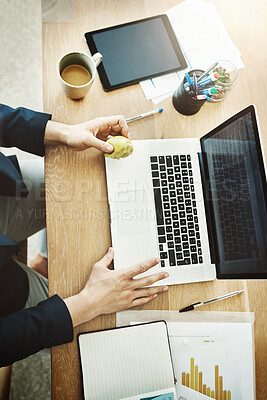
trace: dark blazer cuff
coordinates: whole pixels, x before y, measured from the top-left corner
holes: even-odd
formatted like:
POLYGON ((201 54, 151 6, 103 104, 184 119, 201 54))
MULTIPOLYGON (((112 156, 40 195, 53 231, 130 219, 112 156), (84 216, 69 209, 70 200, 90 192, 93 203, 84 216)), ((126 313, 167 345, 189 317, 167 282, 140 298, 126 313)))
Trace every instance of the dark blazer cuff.
POLYGON ((46 347, 50 347, 67 343, 73 341, 73 325, 70 313, 65 303, 58 295, 55 295, 39 303, 37 307, 41 307, 45 310, 45 314, 50 317, 48 318, 51 322, 50 327, 51 328, 46 331, 50 331, 46 338, 46 347))

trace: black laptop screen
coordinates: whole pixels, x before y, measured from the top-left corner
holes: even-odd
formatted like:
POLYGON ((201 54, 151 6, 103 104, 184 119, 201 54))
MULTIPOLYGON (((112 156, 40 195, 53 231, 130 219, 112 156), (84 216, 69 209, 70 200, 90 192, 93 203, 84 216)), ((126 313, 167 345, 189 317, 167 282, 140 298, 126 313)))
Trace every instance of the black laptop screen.
POLYGON ((205 193, 209 226, 209 232, 212 240, 217 268, 217 274, 219 278, 248 278, 267 277, 267 241, 266 178, 254 107, 250 106, 237 114, 205 136, 201 140, 202 153, 206 193, 205 193))

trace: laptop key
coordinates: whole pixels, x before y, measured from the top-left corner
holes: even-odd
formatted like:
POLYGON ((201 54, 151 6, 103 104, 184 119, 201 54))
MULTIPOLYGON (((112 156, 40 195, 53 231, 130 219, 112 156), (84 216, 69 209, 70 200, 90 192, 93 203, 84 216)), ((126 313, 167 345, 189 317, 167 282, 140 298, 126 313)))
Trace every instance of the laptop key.
POLYGON ((172 215, 173 221, 177 221, 178 219, 178 214, 174 214, 172 215))
POLYGON ((170 211, 166 210, 168 211, 164 211, 164 215, 166 219, 167 218, 171 216, 171 215, 170 211))
POLYGON ((151 170, 153 171, 154 170, 158 170, 158 164, 151 164, 151 170))
MULTIPOLYGON (((176 198, 171 198, 171 200, 170 201, 172 206, 176 206, 177 203, 176 198)), ((177 212, 176 210, 175 212, 177 212)))
POLYGON ((174 250, 168 250, 169 258, 169 260, 170 266, 174 266, 176 265, 175 260, 175 254, 174 250))
POLYGON ((156 189, 155 187, 154 192, 154 197, 156 209, 156 213, 157 223, 159 225, 163 225, 164 223, 163 213, 162 204, 160 189, 156 189))
POLYGON ((153 187, 159 187, 160 185, 160 180, 158 179, 153 179, 153 187))
POLYGON ((181 253, 176 253, 177 260, 182 260, 183 258, 183 254, 181 253))
POLYGON ((162 192, 163 194, 167 194, 168 193, 168 189, 166 188, 162 188, 162 192))
MULTIPOLYGON (((165 172, 161 172, 160 177, 162 179, 166 179, 167 178, 167 174, 165 172)), ((152 175, 153 177, 153 172, 152 175)), ((156 172, 157 172, 157 171, 156 170, 156 172)))
POLYGON ((171 225, 172 220, 170 218, 166 218, 168 219, 165 219, 165 224, 167 225, 171 225))
POLYGON ((159 177, 159 172, 157 171, 152 171, 152 177, 155 178, 159 177))
POLYGON ((188 236, 185 234, 183 234, 182 237, 182 241, 183 241, 187 242, 188 240, 188 236))
POLYGON ((165 261, 163 260, 161 260, 161 267, 165 267, 165 261))
POLYGON ((169 225, 167 226, 166 227, 166 232, 168 233, 172 232, 172 227, 173 226, 169 225))
POLYGON ((158 240, 159 238, 159 243, 166 243, 166 239, 165 236, 159 236, 158 240))
POLYGON ((181 242, 181 238, 182 237, 179 236, 175 237, 174 241, 175 239, 175 244, 180 244, 181 242))
POLYGON ((165 235, 165 229, 162 225, 162 227, 158 227, 157 229, 158 231, 158 235, 165 235))
MULTIPOLYGON (((171 234, 167 234, 167 239, 168 241, 172 241, 173 239, 173 235, 171 234)), ((196 251, 196 250, 195 249, 195 251, 196 251)))
POLYGON ((182 247, 179 243, 178 245, 175 245, 175 251, 177 252, 181 252, 182 251, 182 247))
POLYGON ((160 259, 167 259, 168 257, 167 252, 161 252, 160 255, 160 259))
POLYGON ((159 246, 159 251, 162 252, 163 250, 163 245, 161 243, 159 246))
POLYGON ((176 221, 174 222, 173 223, 173 227, 175 228, 179 228, 179 223, 180 222, 176 221))
POLYGON ((192 262, 192 264, 197 264, 198 262, 197 254, 195 253, 194 252, 191 256, 192 262))
POLYGON ((179 165, 179 157, 177 156, 173 156, 173 164, 175 165, 179 165))
POLYGON ((184 155, 180 155, 180 160, 182 161, 186 161, 186 156, 184 155))
POLYGON ((165 165, 160 165, 160 171, 166 171, 166 169, 165 165))
POLYGON ((157 156, 152 156, 151 155, 150 160, 152 163, 154 162, 157 162, 157 156))
POLYGON ((159 162, 160 164, 164 164, 165 162, 164 156, 159 156, 159 162))
POLYGON ((201 257, 199 257, 199 263, 203 263, 203 258, 201 257))
POLYGON ((168 249, 173 249, 174 247, 174 242, 170 241, 172 242, 169 242, 167 243, 168 249))
POLYGON ((172 160, 171 156, 166 156, 166 162, 168 167, 172 167, 172 160))

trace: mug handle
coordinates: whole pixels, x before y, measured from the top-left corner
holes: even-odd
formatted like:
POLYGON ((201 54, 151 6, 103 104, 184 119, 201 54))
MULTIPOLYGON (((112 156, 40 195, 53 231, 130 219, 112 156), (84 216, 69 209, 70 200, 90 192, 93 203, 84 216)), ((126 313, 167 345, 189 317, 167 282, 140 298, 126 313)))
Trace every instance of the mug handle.
POLYGON ((94 62, 96 67, 98 67, 98 66, 102 60, 103 56, 102 58, 102 55, 98 52, 96 53, 92 56, 92 58, 94 62))

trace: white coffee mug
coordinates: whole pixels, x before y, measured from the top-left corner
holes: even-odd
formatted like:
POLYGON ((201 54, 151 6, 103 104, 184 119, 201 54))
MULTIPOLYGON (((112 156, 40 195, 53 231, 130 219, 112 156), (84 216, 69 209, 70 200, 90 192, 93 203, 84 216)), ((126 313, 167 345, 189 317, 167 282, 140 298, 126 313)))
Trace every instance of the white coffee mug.
POLYGON ((58 63, 57 68, 57 72, 61 88, 64 92, 68 98, 75 99, 80 99, 86 95, 91 87, 96 75, 96 69, 99 64, 102 60, 102 56, 99 52, 95 54, 91 57, 86 54, 82 52, 71 52, 66 54, 62 56, 58 63), (77 86, 72 85, 63 80, 62 75, 61 77, 62 72, 67 66, 72 65, 76 65, 80 65, 87 69, 90 73, 91 77, 90 81, 83 85, 77 86))

